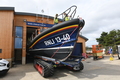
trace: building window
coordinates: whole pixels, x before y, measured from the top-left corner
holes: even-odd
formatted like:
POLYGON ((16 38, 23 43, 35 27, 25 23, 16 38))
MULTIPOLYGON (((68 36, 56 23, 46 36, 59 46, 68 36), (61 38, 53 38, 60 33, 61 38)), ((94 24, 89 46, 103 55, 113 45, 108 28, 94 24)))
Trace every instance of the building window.
POLYGON ((22 27, 16 27, 16 37, 18 37, 22 38, 22 27))
POLYGON ((22 40, 23 34, 22 36, 23 27, 18 27, 17 25, 16 29, 15 38, 15 48, 18 49, 18 48, 21 49, 22 47, 22 40))

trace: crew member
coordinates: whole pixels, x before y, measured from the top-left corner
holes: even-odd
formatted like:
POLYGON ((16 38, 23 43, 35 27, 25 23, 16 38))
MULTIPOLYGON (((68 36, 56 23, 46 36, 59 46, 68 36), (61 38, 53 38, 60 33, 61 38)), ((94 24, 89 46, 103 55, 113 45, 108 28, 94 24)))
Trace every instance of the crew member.
POLYGON ((67 15, 64 11, 63 15, 64 13, 64 21, 69 21, 70 19, 68 15, 68 13, 67 15))
POLYGON ((55 25, 58 24, 58 14, 56 14, 54 18, 54 23, 55 25))

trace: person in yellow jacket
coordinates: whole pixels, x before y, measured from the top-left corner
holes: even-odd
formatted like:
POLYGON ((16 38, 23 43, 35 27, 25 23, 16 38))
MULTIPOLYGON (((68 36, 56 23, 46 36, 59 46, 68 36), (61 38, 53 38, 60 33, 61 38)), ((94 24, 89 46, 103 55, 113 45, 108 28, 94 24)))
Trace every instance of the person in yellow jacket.
POLYGON ((54 23, 55 25, 58 24, 59 20, 58 19, 58 14, 56 14, 54 18, 54 23))
POLYGON ((66 13, 65 20, 65 21, 69 21, 70 19, 66 13))
POLYGON ((70 19, 70 17, 68 16, 69 15, 64 12, 63 15, 64 13, 64 21, 69 21, 70 19))

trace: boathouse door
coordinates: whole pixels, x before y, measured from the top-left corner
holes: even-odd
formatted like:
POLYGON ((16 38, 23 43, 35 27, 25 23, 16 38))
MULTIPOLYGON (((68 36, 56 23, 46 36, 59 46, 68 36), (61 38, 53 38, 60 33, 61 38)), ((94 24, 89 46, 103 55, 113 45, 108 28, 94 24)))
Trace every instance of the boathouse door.
POLYGON ((83 43, 76 43, 75 48, 72 54, 73 55, 78 56, 82 56, 83 51, 82 44, 83 43))

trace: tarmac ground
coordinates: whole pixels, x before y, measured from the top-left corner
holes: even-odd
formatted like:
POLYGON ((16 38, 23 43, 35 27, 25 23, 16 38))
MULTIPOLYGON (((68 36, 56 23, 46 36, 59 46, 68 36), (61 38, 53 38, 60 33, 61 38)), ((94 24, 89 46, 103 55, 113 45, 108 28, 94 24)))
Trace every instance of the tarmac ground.
POLYGON ((105 56, 104 59, 96 60, 95 62, 92 58, 88 58, 84 61, 82 61, 84 65, 84 69, 82 71, 78 72, 74 72, 67 69, 61 68, 59 68, 55 69, 55 74, 51 77, 47 78, 43 78, 34 68, 32 63, 30 63, 23 65, 16 65, 9 70, 7 74, 8 75, 2 76, 0 76, 0 80, 119 80, 120 78, 120 60, 117 59, 117 56, 115 56, 113 61, 110 61, 109 58, 110 58, 109 56, 105 56))

